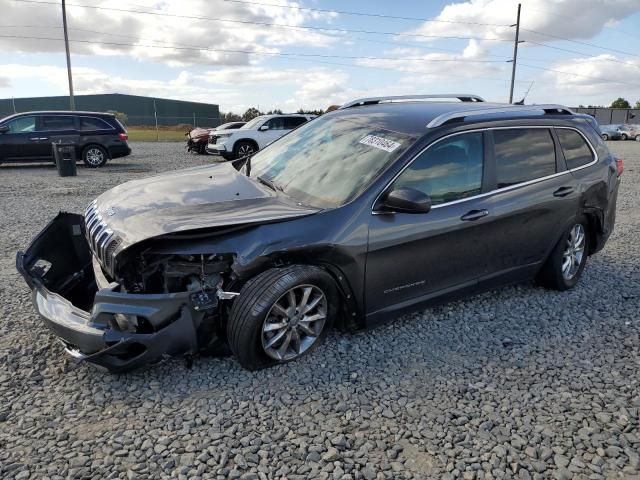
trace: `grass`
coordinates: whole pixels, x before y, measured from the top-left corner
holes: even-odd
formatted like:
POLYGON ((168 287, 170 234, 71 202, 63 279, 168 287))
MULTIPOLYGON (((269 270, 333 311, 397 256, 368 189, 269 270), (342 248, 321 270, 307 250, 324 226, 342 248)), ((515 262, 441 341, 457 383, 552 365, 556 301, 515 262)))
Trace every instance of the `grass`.
POLYGON ((156 133, 155 129, 128 127, 127 130, 130 141, 146 141, 150 142, 153 141, 186 141, 185 133, 188 129, 159 129, 156 133))

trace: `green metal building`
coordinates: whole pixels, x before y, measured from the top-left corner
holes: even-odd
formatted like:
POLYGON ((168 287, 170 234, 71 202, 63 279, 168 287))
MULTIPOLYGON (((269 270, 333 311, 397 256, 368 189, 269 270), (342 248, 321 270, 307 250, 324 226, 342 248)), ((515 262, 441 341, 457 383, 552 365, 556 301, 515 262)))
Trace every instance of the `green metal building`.
MULTIPOLYGON (((127 126, 139 126, 143 125, 156 126, 156 116, 158 125, 168 126, 172 125, 185 124, 207 127, 220 125, 219 105, 203 103, 115 93, 114 94, 75 95, 76 110, 104 112, 111 111, 121 112, 127 115, 127 126)), ((0 118, 16 113, 43 110, 69 110, 69 96, 54 96, 50 97, 16 98, 0 99, 0 118)))

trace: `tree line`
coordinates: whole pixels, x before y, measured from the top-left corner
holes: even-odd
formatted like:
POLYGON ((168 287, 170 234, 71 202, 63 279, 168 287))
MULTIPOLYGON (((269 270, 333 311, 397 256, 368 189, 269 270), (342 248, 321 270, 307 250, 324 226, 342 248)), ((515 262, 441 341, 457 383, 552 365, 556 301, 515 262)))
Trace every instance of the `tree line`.
MULTIPOLYGON (((279 114, 283 114, 282 109, 276 109, 265 112, 260 111, 258 108, 250 107, 243 114, 239 114, 232 112, 221 112, 220 114, 221 122, 224 123, 238 121, 249 121, 261 115, 279 114)), ((314 110, 302 109, 297 110, 295 113, 300 114, 306 114, 321 115, 329 111, 336 109, 338 107, 332 105, 326 110, 318 109, 314 110)))
POLYGON ((627 109, 631 108, 640 109, 640 100, 636 101, 635 106, 632 107, 631 103, 623 97, 619 97, 611 103, 610 107, 602 106, 604 105, 590 105, 586 106, 580 104, 578 108, 615 108, 627 109))

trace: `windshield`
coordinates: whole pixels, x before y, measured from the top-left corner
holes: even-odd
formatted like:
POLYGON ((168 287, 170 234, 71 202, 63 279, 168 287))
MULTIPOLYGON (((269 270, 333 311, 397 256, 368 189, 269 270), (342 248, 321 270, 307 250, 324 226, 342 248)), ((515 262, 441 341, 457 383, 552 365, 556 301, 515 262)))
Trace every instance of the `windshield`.
POLYGON ((244 129, 250 129, 264 120, 264 118, 260 116, 259 116, 250 121, 241 127, 239 128, 244 129))
POLYGON ((325 115, 296 129, 251 158, 249 172, 251 177, 267 179, 278 189, 302 203, 322 208, 333 208, 344 204, 356 196, 383 170, 402 154, 415 140, 415 136, 391 130, 388 118, 342 112, 338 115, 325 115))

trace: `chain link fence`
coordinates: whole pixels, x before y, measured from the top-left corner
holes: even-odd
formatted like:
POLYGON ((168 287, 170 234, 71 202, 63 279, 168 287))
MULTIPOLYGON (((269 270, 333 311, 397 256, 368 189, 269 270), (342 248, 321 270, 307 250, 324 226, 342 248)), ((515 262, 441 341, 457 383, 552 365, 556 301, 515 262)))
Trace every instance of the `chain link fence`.
POLYGON ((600 107, 579 107, 572 109, 578 113, 585 113, 593 116, 600 125, 621 124, 640 124, 640 109, 623 109, 600 107))

